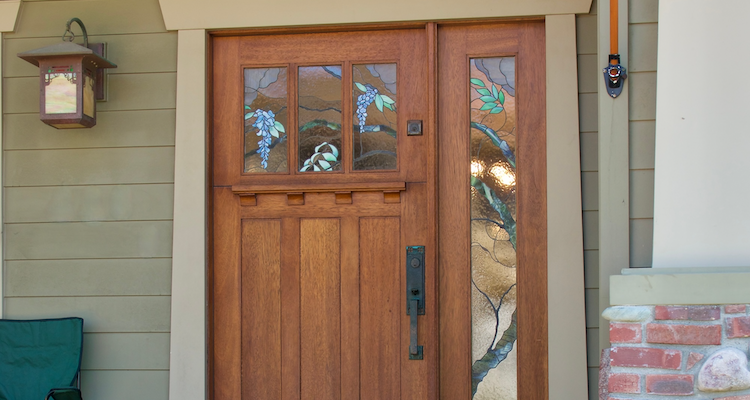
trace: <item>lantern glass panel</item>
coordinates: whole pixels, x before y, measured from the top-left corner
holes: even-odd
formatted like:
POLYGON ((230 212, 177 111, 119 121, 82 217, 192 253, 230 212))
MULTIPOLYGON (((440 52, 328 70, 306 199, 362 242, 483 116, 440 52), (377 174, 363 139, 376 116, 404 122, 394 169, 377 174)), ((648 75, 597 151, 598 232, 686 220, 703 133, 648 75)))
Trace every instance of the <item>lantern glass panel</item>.
POLYGON ((95 94, 94 90, 95 86, 95 81, 94 74, 88 70, 85 71, 83 92, 83 113, 89 117, 94 118, 95 114, 95 94))
POLYGON ((73 70, 73 66, 64 66, 60 67, 50 67, 45 75, 45 114, 68 114, 77 112, 77 75, 73 70))

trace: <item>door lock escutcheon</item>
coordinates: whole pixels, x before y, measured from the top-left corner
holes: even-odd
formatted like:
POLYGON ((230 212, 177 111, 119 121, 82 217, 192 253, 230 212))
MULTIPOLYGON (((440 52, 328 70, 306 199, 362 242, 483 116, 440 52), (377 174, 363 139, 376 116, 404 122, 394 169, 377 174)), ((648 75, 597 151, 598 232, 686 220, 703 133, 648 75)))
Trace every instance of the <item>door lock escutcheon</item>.
POLYGON ((425 277, 424 273, 425 269, 425 250, 424 246, 406 246, 406 311, 410 318, 410 336, 409 359, 414 360, 423 360, 423 346, 418 345, 418 328, 417 315, 425 315, 425 303, 424 299, 425 277))

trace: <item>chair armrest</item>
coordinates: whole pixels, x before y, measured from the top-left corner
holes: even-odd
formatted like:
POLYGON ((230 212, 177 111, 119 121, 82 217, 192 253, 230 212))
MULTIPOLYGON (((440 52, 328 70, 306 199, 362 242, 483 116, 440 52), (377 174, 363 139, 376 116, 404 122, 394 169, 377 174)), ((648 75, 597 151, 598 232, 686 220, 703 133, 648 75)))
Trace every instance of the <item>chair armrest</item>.
POLYGON ((51 389, 45 398, 45 400, 51 400, 49 399, 58 400, 82 400, 81 393, 79 389, 75 387, 68 387, 64 388, 57 388, 51 389))

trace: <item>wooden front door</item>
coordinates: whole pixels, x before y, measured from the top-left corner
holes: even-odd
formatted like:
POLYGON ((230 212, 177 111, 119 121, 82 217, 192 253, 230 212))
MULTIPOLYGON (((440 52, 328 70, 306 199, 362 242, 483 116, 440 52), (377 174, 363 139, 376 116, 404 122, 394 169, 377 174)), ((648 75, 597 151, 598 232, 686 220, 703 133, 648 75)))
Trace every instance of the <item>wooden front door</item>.
MULTIPOLYGON (((340 399, 407 400, 470 399, 475 385, 472 346, 472 305, 473 211, 468 204, 476 189, 489 199, 493 189, 512 205, 513 253, 516 246, 515 220, 531 228, 518 228, 518 260, 528 266, 518 273, 519 289, 508 288, 518 305, 518 344, 519 398, 542 399, 546 397, 546 303, 541 311, 539 300, 546 295, 546 281, 537 280, 546 269, 546 215, 539 202, 544 153, 543 75, 543 52, 526 51, 543 44, 542 23, 491 24, 479 29, 465 25, 440 28, 434 23, 409 28, 332 32, 214 36, 211 41, 212 63, 211 155, 210 384, 212 399, 340 399), (471 93, 469 66, 474 57, 517 57, 519 68, 542 64, 518 75, 524 95, 517 103, 508 88, 486 81, 492 101, 486 96, 480 114, 505 115, 503 108, 517 107, 519 114, 508 134, 486 146, 505 143, 509 153, 524 145, 529 149, 518 157, 501 154, 514 178, 516 165, 529 172, 518 175, 518 207, 499 189, 477 183, 483 178, 473 172, 474 139, 469 136, 471 93), (414 324, 406 310, 414 296, 407 288, 407 270, 413 266, 406 250, 424 248, 424 314, 417 316, 416 342, 423 350, 417 355, 413 346, 414 324), (479 39, 496 44, 477 47, 479 39)), ((516 332, 515 312, 510 329, 516 332)))
POLYGON ((213 166, 213 250, 213 393, 215 399, 435 399, 437 351, 436 328, 436 276, 434 267, 426 273, 426 313, 418 317, 419 345, 423 346, 422 360, 409 359, 410 330, 405 280, 406 246, 425 246, 427 265, 435 265, 435 138, 430 120, 427 39, 424 29, 405 29, 371 32, 222 37, 213 40, 213 166), (406 135, 408 121, 412 121, 413 135, 406 135))

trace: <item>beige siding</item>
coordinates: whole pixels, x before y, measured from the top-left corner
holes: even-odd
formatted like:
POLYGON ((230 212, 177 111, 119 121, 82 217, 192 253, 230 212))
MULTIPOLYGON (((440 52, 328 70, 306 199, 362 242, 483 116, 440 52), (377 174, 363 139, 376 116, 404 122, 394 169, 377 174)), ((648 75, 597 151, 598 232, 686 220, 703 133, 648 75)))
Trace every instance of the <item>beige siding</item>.
POLYGON ((177 34, 166 32, 157 0, 82 0, 38 1, 24 1, 15 34, 6 34, 2 53, 4 96, 12 100, 4 103, 4 176, 5 194, 4 217, 6 237, 4 309, 6 318, 44 318, 76 315, 84 318, 83 396, 90 399, 168 399, 168 394, 175 115, 175 97, 177 34), (98 125, 92 129, 56 130, 38 121, 38 69, 15 56, 19 52, 58 42, 68 17, 79 16, 87 26, 90 42, 107 42, 109 59, 119 66, 108 73, 108 101, 98 103, 98 125))
POLYGON ((630 131, 629 145, 630 159, 630 267, 650 267, 652 254, 654 195, 654 138, 656 103, 657 30, 658 0, 629 0, 629 57, 628 64, 630 99, 629 109, 630 131))
MULTIPOLYGON (((635 267, 651 267, 653 218, 654 148, 656 65, 656 45, 658 0, 629 0, 629 59, 625 63, 629 72, 630 120, 629 147, 630 165, 630 266, 635 267)), ((598 243, 599 230, 598 211, 598 149, 596 92, 603 66, 596 64, 597 38, 595 3, 592 13, 578 16, 579 103, 581 118, 581 153, 584 241, 584 252, 587 312, 587 335, 590 399, 598 399, 599 328, 598 307, 599 266, 598 243)))

